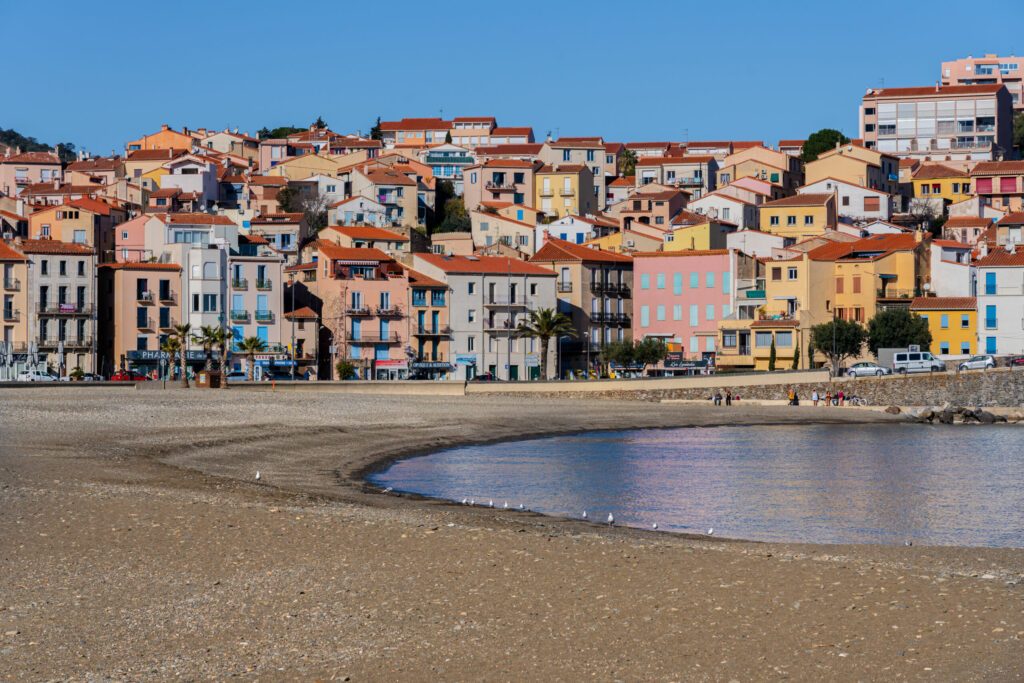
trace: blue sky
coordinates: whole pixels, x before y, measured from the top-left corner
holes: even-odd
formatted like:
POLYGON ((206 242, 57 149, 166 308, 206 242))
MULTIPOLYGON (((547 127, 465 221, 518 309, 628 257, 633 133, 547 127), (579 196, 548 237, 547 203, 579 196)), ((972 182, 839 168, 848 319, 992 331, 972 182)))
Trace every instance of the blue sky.
POLYGON ((375 117, 493 115, 504 125, 533 125, 536 134, 603 135, 606 140, 759 139, 799 138, 824 126, 855 134, 858 100, 868 86, 929 85, 938 79, 941 60, 985 52, 1024 55, 1024 2, 989 0, 982 21, 961 2, 689 2, 422 2, 309 3, 267 2, 16 2, 0 0, 0 18, 7 61, 0 125, 51 143, 67 140, 102 155, 165 122, 177 127, 235 127, 252 132, 262 126, 305 125, 321 114, 337 132, 367 131, 375 117))

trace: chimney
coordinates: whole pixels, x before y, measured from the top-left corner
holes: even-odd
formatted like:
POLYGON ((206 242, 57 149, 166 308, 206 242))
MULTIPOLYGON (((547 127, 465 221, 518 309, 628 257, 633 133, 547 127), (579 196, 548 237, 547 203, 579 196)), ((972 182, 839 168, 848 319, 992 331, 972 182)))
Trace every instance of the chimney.
POLYGON ((936 92, 940 92, 941 88, 940 83, 941 82, 937 81, 935 83, 935 90, 936 92))
POLYGON ((988 254, 988 241, 982 240, 979 244, 979 257, 982 258, 986 257, 988 254))
POLYGON ((166 131, 169 129, 169 125, 165 123, 161 125, 161 131, 166 131))

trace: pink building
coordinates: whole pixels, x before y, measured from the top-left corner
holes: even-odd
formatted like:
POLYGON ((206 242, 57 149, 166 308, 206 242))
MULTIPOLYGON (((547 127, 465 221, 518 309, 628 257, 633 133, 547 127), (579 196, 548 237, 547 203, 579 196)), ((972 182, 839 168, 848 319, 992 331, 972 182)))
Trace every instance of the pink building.
POLYGON ((43 183, 59 182, 62 178, 62 165, 57 155, 52 152, 31 152, 12 154, 8 148, 6 156, 0 157, 0 194, 4 194, 12 197, 20 194, 23 189, 31 185, 43 183))
POLYGON ((969 57, 942 63, 941 79, 944 86, 953 85, 1004 84, 1011 94, 1013 108, 1018 111, 1024 110, 1024 58, 1014 57, 1000 57, 994 54, 987 54, 980 58, 969 57))
POLYGON ((114 260, 119 263, 134 263, 148 260, 153 254, 145 249, 145 224, 154 217, 150 215, 141 215, 117 226, 114 235, 114 260))
POLYGON ((715 357, 718 321, 731 314, 730 296, 732 276, 728 249, 669 252, 643 252, 634 254, 633 333, 636 340, 651 337, 661 338, 668 344, 670 355, 663 367, 653 369, 658 373, 674 373, 674 363, 685 361, 706 361, 712 365, 715 357))

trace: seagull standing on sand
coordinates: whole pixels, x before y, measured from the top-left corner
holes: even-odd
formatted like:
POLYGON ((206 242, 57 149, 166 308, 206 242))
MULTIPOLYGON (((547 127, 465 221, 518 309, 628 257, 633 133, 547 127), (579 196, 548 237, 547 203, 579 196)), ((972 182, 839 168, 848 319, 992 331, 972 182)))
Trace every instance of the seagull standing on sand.
POLYGON ((713 528, 709 528, 707 532, 707 535, 711 536, 714 534, 714 530, 713 528))
POLYGON ((588 517, 588 514, 585 509, 582 513, 582 517, 585 521, 588 517))
POLYGON ((609 513, 607 520, 607 522, 609 526, 613 526, 614 524, 614 517, 612 513, 609 513))
POLYGON ((389 493, 394 490, 393 489, 392 487, 388 487, 383 490, 384 491, 382 492, 386 494, 389 493))
POLYGON ((523 511, 525 508, 524 504, 521 503, 519 506, 519 510, 523 511))
POLYGON ((488 507, 493 508, 494 506, 493 500, 489 500, 488 507))
POLYGON ((258 484, 260 482, 261 478, 261 472, 257 470, 255 476, 255 480, 258 484))
POLYGON ((658 525, 657 523, 653 523, 652 527, 655 531, 656 530, 658 529, 658 525))
POLYGON ((507 501, 505 501, 503 505, 503 509, 507 510, 509 506, 507 501))

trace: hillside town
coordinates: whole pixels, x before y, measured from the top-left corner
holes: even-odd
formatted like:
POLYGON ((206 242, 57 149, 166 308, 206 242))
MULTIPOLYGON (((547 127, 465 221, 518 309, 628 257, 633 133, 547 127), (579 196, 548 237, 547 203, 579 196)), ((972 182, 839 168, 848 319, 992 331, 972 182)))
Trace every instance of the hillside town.
MULTIPOLYGON (((865 88, 856 111, 859 128, 850 138, 826 129, 802 139, 620 141, 589 131, 555 136, 487 115, 378 120, 362 131, 336 132, 321 118, 307 127, 254 131, 164 125, 125 142, 124 149, 107 156, 0 148, 0 267, 3 272, 0 379, 190 376, 221 362, 229 375, 247 379, 486 380, 579 379, 636 372, 657 376, 714 372, 807 369, 830 363, 812 339, 815 326, 842 321, 867 326, 880 313, 901 309, 928 323, 931 355, 955 363, 983 353, 999 359, 1024 354, 1024 161, 1014 143, 1014 117, 1024 111, 1024 59, 988 55, 943 62, 933 85, 865 88), (617 361, 608 349, 658 340, 664 352, 636 366, 617 361)), ((866 347, 846 362, 874 359, 866 347)))

